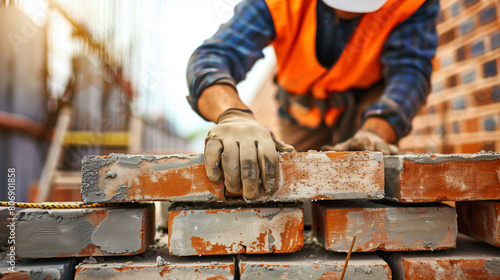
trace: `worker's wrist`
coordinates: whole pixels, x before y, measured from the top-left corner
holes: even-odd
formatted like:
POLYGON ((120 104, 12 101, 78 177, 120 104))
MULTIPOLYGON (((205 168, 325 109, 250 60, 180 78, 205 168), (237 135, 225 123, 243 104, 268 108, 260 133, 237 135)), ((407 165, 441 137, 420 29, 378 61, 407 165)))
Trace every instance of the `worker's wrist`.
POLYGON ((394 129, 390 123, 386 120, 382 118, 374 117, 370 117, 365 120, 365 121, 362 126, 361 129, 363 129, 371 131, 375 133, 385 141, 388 143, 392 143, 396 142, 397 138, 396 133, 394 129))
POLYGON ((218 124, 225 119, 226 116, 231 115, 238 115, 245 118, 252 119, 254 120, 255 119, 252 111, 248 109, 230 108, 226 110, 218 117, 217 124, 218 124))
POLYGON ((218 120, 222 113, 229 109, 250 110, 240 99, 237 92, 233 87, 227 85, 217 84, 212 86, 211 86, 204 90, 198 101, 198 107, 202 116, 207 119, 213 122, 217 123, 218 120))

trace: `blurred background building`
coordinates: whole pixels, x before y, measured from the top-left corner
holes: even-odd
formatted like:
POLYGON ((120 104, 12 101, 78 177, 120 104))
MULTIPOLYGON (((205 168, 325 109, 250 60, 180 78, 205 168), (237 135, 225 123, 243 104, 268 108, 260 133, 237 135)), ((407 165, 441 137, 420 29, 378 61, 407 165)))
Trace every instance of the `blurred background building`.
MULTIPOLYGON (((80 200, 80 161, 86 154, 105 155, 113 152, 153 154, 203 152, 204 137, 211 126, 193 113, 185 99, 188 93, 185 77, 187 62, 194 49, 215 32, 219 26, 232 16, 234 6, 241 0, 155 0, 147 1, 125 0, 0 0, 0 182, 7 182, 7 168, 17 168, 17 201, 51 200, 56 201, 80 200)), ((400 147, 406 152, 471 153, 483 150, 500 152, 500 80, 497 75, 500 59, 500 22, 498 18, 500 2, 496 0, 442 0, 438 28, 440 42, 432 78, 433 90, 426 105, 414 120, 412 133, 400 141, 400 147)), ((275 60, 272 48, 265 48, 266 58, 258 62, 238 88, 243 99, 255 112, 258 119, 278 134, 275 95, 276 89, 273 82, 275 60)), ((5 184, 1 184, 0 200, 6 200, 5 184)))
MULTIPOLYGON (((196 47, 215 32, 220 24, 232 17, 234 7, 239 1, 232 0, 140 1, 106 0, 0 0, 0 182, 7 182, 7 168, 17 168, 16 201, 50 200, 55 201, 79 200, 81 159, 86 155, 105 155, 111 153, 146 153, 161 154, 203 152, 203 140, 211 125, 200 118, 191 110, 185 98, 188 94, 185 72, 189 57, 196 47)), ((249 74, 247 81, 240 86, 240 91, 247 100, 261 78, 259 74, 249 74)), ((1 184, 0 200, 7 200, 6 184, 1 184)), ((261 69, 266 62, 258 62, 256 73, 261 69)))

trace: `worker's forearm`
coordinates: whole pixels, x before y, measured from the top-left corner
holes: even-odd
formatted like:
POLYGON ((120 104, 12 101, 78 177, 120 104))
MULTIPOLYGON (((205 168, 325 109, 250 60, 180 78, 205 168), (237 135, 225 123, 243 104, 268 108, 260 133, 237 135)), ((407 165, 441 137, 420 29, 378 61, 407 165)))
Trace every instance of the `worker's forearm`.
POLYGON ((395 142, 397 137, 394 129, 390 123, 386 120, 382 118, 372 117, 368 118, 367 118, 362 127, 362 129, 368 129, 378 134, 382 139, 388 143, 393 143, 395 142))
POLYGON ((217 122, 218 119, 221 114, 228 109, 233 108, 248 110, 249 108, 242 102, 234 88, 230 86, 221 84, 217 84, 209 87, 204 90, 198 100, 198 107, 199 111, 204 118, 213 122, 217 122))

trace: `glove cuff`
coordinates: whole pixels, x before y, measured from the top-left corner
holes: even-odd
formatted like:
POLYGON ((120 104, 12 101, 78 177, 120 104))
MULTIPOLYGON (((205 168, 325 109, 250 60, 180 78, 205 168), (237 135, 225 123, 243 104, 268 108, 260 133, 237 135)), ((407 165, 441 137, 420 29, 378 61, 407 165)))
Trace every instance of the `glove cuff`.
POLYGON ((383 140, 381 136, 374 130, 367 128, 361 128, 363 129, 359 129, 358 131, 362 131, 363 132, 368 133, 382 139, 383 140))
POLYGON ((231 108, 226 110, 218 117, 217 124, 218 124, 229 118, 235 117, 239 117, 248 119, 255 120, 255 118, 252 111, 248 109, 231 108))

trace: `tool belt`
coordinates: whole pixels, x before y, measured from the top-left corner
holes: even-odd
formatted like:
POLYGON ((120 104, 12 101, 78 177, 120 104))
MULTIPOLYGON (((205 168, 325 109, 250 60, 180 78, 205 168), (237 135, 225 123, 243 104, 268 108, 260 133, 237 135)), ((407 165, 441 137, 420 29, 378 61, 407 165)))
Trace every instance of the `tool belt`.
POLYGON ((338 125, 342 115, 346 113, 350 116, 353 114, 355 103, 353 95, 350 91, 339 93, 332 93, 328 99, 317 99, 312 96, 312 94, 302 95, 291 94, 278 85, 277 101, 278 99, 280 106, 280 114, 284 117, 293 120, 300 125, 306 128, 315 129, 323 123, 332 129, 338 125))

